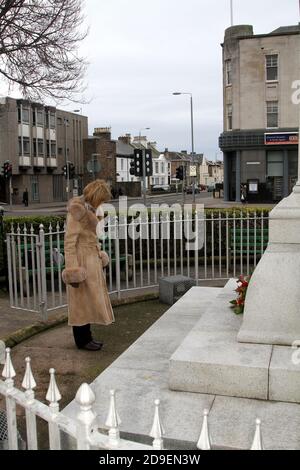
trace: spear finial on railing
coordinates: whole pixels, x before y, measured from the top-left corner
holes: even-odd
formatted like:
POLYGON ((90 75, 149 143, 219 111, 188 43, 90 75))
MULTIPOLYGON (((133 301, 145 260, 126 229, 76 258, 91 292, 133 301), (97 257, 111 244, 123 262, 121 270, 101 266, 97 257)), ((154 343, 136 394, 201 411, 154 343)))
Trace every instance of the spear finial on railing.
POLYGON ((24 378, 22 383, 22 387, 27 391, 32 391, 36 386, 36 382, 33 376, 31 368, 31 360, 28 356, 25 360, 26 364, 26 368, 24 378))
POLYGON ((12 380, 16 375, 14 368, 12 363, 10 354, 11 350, 10 348, 6 348, 6 355, 5 364, 3 369, 2 376, 7 380, 12 380))
POLYGON ((159 410, 160 404, 160 400, 156 399, 154 403, 155 403, 155 410, 154 419, 150 435, 154 440, 153 441, 153 449, 158 450, 163 450, 163 436, 165 433, 161 422, 159 410))
POLYGON ((253 442, 251 448, 251 450, 264 450, 263 447, 262 437, 261 430, 261 421, 260 419, 256 419, 256 428, 253 442))
POLYGON ((115 390, 111 390, 110 393, 110 402, 108 415, 105 424, 109 429, 110 444, 114 446, 117 446, 119 442, 120 438, 120 434, 119 427, 121 423, 121 420, 119 415, 117 411, 116 402, 116 394, 115 390))
POLYGON ((77 415, 78 422, 77 435, 77 450, 90 450, 90 439, 92 427, 95 423, 96 415, 93 410, 93 406, 95 402, 95 395, 92 389, 88 384, 84 383, 80 387, 77 392, 75 399, 79 406, 80 410, 77 415))
POLYGON ((50 375, 50 381, 48 390, 46 396, 46 400, 51 404, 57 404, 61 399, 62 398, 56 383, 55 374, 55 369, 51 368, 49 371, 50 375))
POLYGON ((208 418, 209 412, 208 410, 204 410, 203 417, 203 422, 201 431, 199 439, 197 444, 197 448, 200 450, 211 450, 211 442, 209 434, 208 423, 208 418))

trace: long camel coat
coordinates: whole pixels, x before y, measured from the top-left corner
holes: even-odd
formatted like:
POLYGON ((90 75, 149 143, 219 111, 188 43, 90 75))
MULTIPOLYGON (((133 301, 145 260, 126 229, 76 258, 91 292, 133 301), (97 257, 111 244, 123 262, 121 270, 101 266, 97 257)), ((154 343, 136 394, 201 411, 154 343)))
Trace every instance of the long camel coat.
POLYGON ((70 326, 81 326, 91 323, 104 325, 108 325, 114 322, 114 316, 106 284, 103 267, 108 261, 106 253, 101 250, 96 233, 96 228, 98 220, 95 214, 86 207, 83 197, 76 197, 69 202, 64 246, 65 254, 65 269, 62 274, 63 281, 67 284, 68 310, 69 315, 68 320, 70 326), (71 285, 76 283, 78 287, 71 285))

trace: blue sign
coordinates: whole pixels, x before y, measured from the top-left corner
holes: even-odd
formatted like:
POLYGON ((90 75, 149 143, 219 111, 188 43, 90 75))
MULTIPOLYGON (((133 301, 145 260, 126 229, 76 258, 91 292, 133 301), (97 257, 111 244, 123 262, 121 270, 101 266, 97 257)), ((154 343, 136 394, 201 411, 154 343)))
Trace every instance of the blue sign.
POLYGON ((286 133, 266 133, 265 136, 265 145, 297 145, 299 140, 297 132, 288 132, 286 133))

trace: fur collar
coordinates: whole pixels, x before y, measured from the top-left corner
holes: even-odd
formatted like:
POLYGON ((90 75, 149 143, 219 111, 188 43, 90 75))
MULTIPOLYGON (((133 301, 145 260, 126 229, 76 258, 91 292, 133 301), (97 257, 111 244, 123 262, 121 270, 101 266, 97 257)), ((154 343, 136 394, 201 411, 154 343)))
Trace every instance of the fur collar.
POLYGON ((68 211, 76 221, 80 222, 83 228, 91 231, 96 233, 96 229, 98 222, 96 215, 85 207, 84 201, 81 197, 71 199, 68 204, 68 211))

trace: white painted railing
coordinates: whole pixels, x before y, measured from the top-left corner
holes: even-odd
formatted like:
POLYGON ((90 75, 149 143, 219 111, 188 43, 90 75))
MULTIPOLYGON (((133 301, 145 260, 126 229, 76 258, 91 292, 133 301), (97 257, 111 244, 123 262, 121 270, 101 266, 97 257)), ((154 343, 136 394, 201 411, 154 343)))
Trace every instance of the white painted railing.
MULTIPOLYGON (((151 446, 123 439, 120 434, 120 428, 121 420, 117 410, 115 390, 110 391, 110 401, 107 418, 105 424, 108 433, 101 432, 97 425, 97 415, 94 409, 95 401, 95 394, 88 384, 82 384, 78 390, 75 399, 78 405, 78 412, 76 418, 72 419, 59 410, 59 403, 61 396, 56 383, 54 369, 50 369, 50 382, 46 396, 49 406, 36 399, 34 391, 36 384, 31 368, 30 358, 26 358, 26 369, 22 384, 24 392, 17 389, 14 385, 14 379, 16 375, 11 358, 11 350, 7 348, 4 368, 2 374, 5 380, 0 380, 0 395, 5 396, 8 437, 8 449, 13 450, 18 450, 18 433, 16 409, 17 404, 25 410, 26 420, 26 446, 28 450, 38 450, 38 436, 36 418, 41 418, 48 423, 49 441, 49 450, 61 450, 61 431, 75 440, 77 450, 101 449, 106 450, 138 450, 151 451, 164 449, 164 432, 160 416, 160 400, 155 400, 154 417, 150 435, 153 441, 151 446)), ((208 411, 204 409, 204 416, 199 439, 195 446, 200 450, 210 450, 212 446, 209 432, 208 411)), ((256 427, 251 450, 263 450, 260 420, 256 420, 256 427)))
MULTIPOLYGON (((105 236, 102 244, 110 258, 110 263, 106 271, 109 292, 120 296, 121 292, 158 286, 159 278, 167 276, 182 275, 193 278, 196 282, 212 280, 225 280, 242 274, 247 275, 255 268, 267 245, 268 239, 268 217, 264 214, 236 212, 228 213, 215 212, 206 215, 177 212, 171 215, 167 212, 140 215, 131 219, 127 216, 109 217, 105 229, 105 236), (199 233, 200 242, 192 249, 188 244, 193 243, 192 233, 199 233)), ((61 278, 64 260, 63 255, 65 226, 57 224, 55 228, 50 225, 47 230, 41 225, 37 234, 32 227, 12 227, 7 237, 7 243, 10 305, 14 308, 30 311, 40 312, 46 318, 47 312, 66 305, 65 288, 61 278)))

